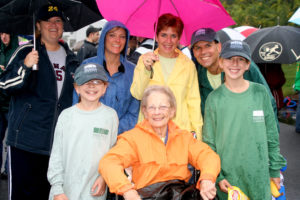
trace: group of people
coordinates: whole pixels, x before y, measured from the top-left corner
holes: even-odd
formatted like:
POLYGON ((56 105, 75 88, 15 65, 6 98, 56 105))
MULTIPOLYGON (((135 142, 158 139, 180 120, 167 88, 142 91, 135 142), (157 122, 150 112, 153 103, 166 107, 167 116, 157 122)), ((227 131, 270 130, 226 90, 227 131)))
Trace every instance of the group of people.
POLYGON ((157 21, 156 35, 157 49, 153 52, 148 52, 140 56, 136 65, 126 59, 130 33, 125 25, 118 21, 110 21, 103 27, 95 56, 84 60, 80 63, 74 53, 60 39, 63 32, 64 18, 60 8, 54 5, 47 5, 40 8, 36 17, 36 51, 31 43, 21 46, 15 51, 0 78, 0 90, 11 97, 8 118, 8 134, 7 138, 9 171, 9 198, 14 200, 25 199, 75 200, 84 199, 106 199, 108 186, 110 192, 122 196, 126 200, 136 200, 155 196, 162 199, 196 199, 211 200, 217 195, 219 199, 227 199, 228 187, 237 186, 251 199, 271 200, 270 181, 274 181, 279 189, 279 169, 285 165, 285 159, 280 155, 278 136, 279 130, 276 114, 275 102, 265 82, 256 65, 252 62, 249 46, 241 41, 229 41, 222 45, 213 29, 207 28, 196 30, 191 38, 191 48, 192 60, 178 49, 184 25, 180 18, 171 14, 162 14, 157 21), (193 188, 188 183, 192 175, 189 164, 201 172, 193 188), (177 192, 166 192, 160 188, 167 188, 177 192), (38 65, 38 70, 33 69, 33 65, 38 65))

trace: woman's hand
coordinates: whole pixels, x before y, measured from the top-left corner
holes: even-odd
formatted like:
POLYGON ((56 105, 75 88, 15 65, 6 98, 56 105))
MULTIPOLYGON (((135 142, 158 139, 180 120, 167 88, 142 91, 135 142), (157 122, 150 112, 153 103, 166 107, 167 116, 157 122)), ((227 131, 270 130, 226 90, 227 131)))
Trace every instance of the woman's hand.
POLYGON ((151 71, 151 68, 154 63, 155 62, 159 60, 159 59, 158 55, 157 55, 152 52, 147 52, 149 53, 143 54, 143 62, 145 66, 148 71, 151 71))
POLYGON ((36 50, 32 50, 30 53, 29 52, 25 58, 24 63, 28 68, 31 68, 33 65, 38 63, 39 57, 38 52, 36 50))
POLYGON ((211 180, 202 180, 200 183, 200 194, 203 199, 204 200, 209 200, 213 199, 216 195, 216 192, 217 190, 215 186, 215 182, 214 184, 211 180))
POLYGON ((68 200, 68 198, 64 193, 62 194, 55 195, 53 200, 68 200))
POLYGON ((141 199, 137 191, 133 189, 132 189, 130 190, 129 190, 123 194, 124 199, 127 200, 141 200, 141 199))
POLYGON ((94 183, 91 190, 92 194, 92 196, 102 196, 105 192, 106 188, 106 184, 102 176, 99 176, 94 183))
POLYGON ((222 191, 226 193, 228 193, 228 188, 232 188, 231 184, 225 179, 223 179, 223 180, 219 182, 219 186, 221 190, 222 191))

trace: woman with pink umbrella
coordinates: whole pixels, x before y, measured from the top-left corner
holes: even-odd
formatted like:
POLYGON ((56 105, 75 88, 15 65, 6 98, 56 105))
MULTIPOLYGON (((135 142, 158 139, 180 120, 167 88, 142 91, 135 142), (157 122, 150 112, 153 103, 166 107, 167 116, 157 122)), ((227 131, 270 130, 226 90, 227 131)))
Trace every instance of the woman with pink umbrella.
MULTIPOLYGON (((194 63, 178 49, 177 49, 184 26, 182 20, 178 17, 171 14, 164 14, 159 17, 156 30, 156 40, 158 44, 158 48, 153 52, 146 53, 140 57, 134 72, 133 82, 130 91, 135 98, 140 100, 146 87, 150 85, 164 85, 170 87, 175 96, 178 105, 176 118, 174 118, 174 122, 181 128, 197 134, 197 138, 201 140, 202 127, 203 123, 201 114, 200 103, 201 102, 200 98, 197 75, 196 69, 194 63)), ((142 121, 142 116, 140 112, 139 121, 142 121)))

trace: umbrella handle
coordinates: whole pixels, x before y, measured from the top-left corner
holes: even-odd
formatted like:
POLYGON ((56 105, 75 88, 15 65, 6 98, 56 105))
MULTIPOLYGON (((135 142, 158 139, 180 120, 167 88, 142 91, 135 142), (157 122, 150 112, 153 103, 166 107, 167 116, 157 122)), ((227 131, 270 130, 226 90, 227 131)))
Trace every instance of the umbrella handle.
MULTIPOLYGON (((34 50, 36 50, 36 38, 35 35, 36 37, 35 32, 35 17, 33 13, 33 42, 34 50)), ((34 64, 32 68, 32 70, 36 71, 37 69, 38 71, 38 65, 36 64, 34 64)))
POLYGON ((37 64, 35 64, 32 66, 32 70, 35 70, 33 71, 38 70, 38 68, 37 64))

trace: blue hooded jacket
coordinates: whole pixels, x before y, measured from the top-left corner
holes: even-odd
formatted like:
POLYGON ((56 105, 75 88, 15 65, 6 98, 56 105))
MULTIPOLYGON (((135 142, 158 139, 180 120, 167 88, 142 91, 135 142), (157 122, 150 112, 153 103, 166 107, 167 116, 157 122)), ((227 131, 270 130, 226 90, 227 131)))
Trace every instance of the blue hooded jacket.
MULTIPOLYGON (((106 35, 109 31, 115 27, 119 27, 123 28, 126 32, 127 40, 124 48, 120 56, 120 61, 125 68, 125 72, 117 72, 111 76, 107 71, 109 85, 107 89, 105 94, 100 98, 100 102, 115 109, 118 115, 119 119, 119 125, 118 134, 122 133, 133 128, 136 124, 138 119, 139 109, 139 101, 133 97, 130 92, 130 87, 132 83, 134 69, 136 65, 126 60, 126 52, 130 35, 129 30, 125 26, 125 25, 118 21, 111 21, 106 23, 105 27, 102 30, 100 38, 97 52, 97 56, 84 60, 82 64, 89 63, 97 63, 103 66, 105 59, 105 39, 106 35)), ((73 104, 78 103, 78 96, 74 90, 73 97, 73 104)))

